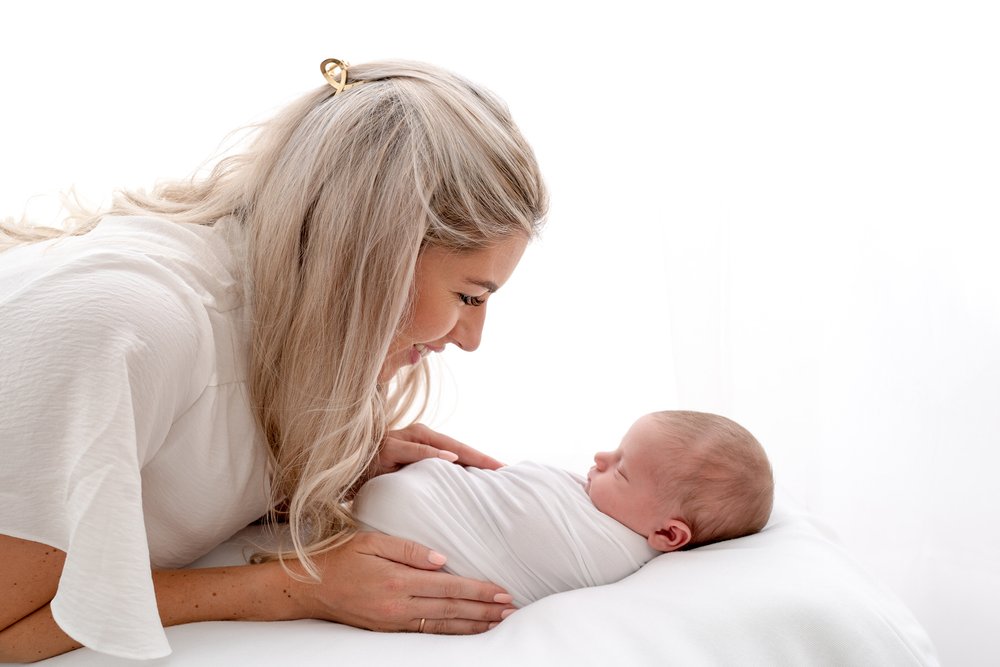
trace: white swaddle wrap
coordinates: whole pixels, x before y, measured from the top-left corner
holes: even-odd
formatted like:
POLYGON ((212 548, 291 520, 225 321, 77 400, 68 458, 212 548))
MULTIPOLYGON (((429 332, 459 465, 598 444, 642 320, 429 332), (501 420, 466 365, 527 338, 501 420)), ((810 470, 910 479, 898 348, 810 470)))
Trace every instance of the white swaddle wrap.
POLYGON ((416 541, 449 557, 445 569, 457 575, 490 581, 506 589, 519 607, 556 592, 611 583, 631 574, 658 553, 648 545, 645 538, 596 509, 585 492, 583 477, 560 469, 527 461, 495 471, 466 468, 438 459, 426 459, 394 473, 382 475, 366 483, 354 501, 354 513, 365 528, 416 541))

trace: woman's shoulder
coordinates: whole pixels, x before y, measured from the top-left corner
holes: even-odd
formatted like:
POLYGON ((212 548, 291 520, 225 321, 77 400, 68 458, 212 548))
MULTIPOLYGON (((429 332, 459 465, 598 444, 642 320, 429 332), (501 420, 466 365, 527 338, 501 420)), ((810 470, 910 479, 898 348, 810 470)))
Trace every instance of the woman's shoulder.
POLYGON ((222 262, 224 249, 209 229, 187 229, 169 221, 141 218, 116 218, 105 220, 89 233, 15 249, 16 256, 0 255, 0 318, 4 323, 0 337, 4 349, 21 359, 43 362, 50 371, 74 376, 89 375, 109 365, 125 364, 132 376, 140 376, 155 384, 162 378, 176 378, 188 396, 199 395, 205 386, 242 380, 241 345, 243 338, 242 289, 222 262))
POLYGON ((206 306, 223 312, 243 306, 245 291, 239 250, 242 246, 241 229, 235 221, 224 220, 211 226, 176 222, 154 217, 128 217, 108 216, 90 233, 91 252, 98 250, 118 254, 133 262, 159 267, 180 281, 189 289, 198 293, 206 306))
POLYGON ((230 248, 232 229, 179 223, 152 217, 107 216, 87 234, 65 237, 15 248, 0 255, 0 304, 27 289, 44 290, 51 287, 61 292, 67 290, 95 297, 106 295, 124 296, 123 304, 130 302, 121 292, 195 293, 205 306, 224 312, 242 306, 244 291, 237 262, 230 248))

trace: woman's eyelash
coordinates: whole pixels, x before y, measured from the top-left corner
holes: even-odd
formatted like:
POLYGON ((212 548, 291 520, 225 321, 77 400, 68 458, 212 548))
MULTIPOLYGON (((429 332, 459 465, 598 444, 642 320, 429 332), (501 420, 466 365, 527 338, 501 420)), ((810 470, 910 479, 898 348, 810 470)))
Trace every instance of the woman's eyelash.
POLYGON ((472 296, 460 293, 459 295, 460 299, 465 305, 477 307, 481 306, 486 302, 485 298, 472 296))

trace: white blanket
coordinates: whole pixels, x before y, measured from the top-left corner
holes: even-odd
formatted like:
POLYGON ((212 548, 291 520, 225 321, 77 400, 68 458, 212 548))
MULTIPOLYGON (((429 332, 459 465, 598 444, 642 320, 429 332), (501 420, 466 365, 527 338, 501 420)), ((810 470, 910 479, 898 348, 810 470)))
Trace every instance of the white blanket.
POLYGON ((494 582, 513 595, 515 605, 523 606, 551 594, 584 587, 613 583, 636 571, 656 554, 643 537, 596 509, 584 490, 584 477, 560 469, 528 461, 494 471, 466 468, 438 459, 428 459, 367 482, 353 503, 356 516, 366 528, 413 540, 449 557, 446 569, 454 574, 494 582))
MULTIPOLYGON (((824 525, 779 494, 770 524, 759 534, 686 551, 662 554, 620 582, 551 595, 516 612, 493 630, 471 637, 376 633, 323 621, 198 623, 166 629, 174 654, 150 663, 159 667, 215 667, 228 664, 246 667, 356 665, 523 667, 538 665, 690 667, 728 665, 797 666, 934 666, 940 664, 925 631, 896 597, 864 572, 824 525)), ((261 531, 253 526, 197 563, 210 566, 243 562, 261 531)), ((83 649, 45 662, 57 667, 110 667, 141 664, 83 649)))

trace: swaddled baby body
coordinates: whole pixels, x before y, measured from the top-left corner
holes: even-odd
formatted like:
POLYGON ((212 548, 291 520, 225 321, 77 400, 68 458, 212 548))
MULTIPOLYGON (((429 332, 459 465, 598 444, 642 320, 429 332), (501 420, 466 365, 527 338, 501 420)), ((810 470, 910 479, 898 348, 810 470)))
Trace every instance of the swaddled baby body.
POLYGON ((556 592, 616 582, 635 571, 656 554, 755 533, 765 526, 773 502, 773 476, 764 450, 748 431, 731 420, 713 414, 685 411, 666 411, 643 416, 633 425, 615 451, 598 453, 586 478, 551 466, 528 461, 494 471, 463 467, 438 459, 428 459, 366 482, 355 499, 353 511, 362 528, 407 538, 448 556, 446 570, 465 577, 491 581, 506 589, 519 607, 556 592))
POLYGON ((514 605, 522 606, 550 594, 582 587, 613 583, 633 572, 658 553, 644 538, 596 508, 585 491, 586 480, 580 475, 529 461, 491 471, 458 466, 440 459, 427 459, 390 474, 382 475, 366 483, 354 501, 355 516, 366 528, 410 539, 449 556, 445 569, 462 576, 491 581, 505 588, 514 598, 514 605))

